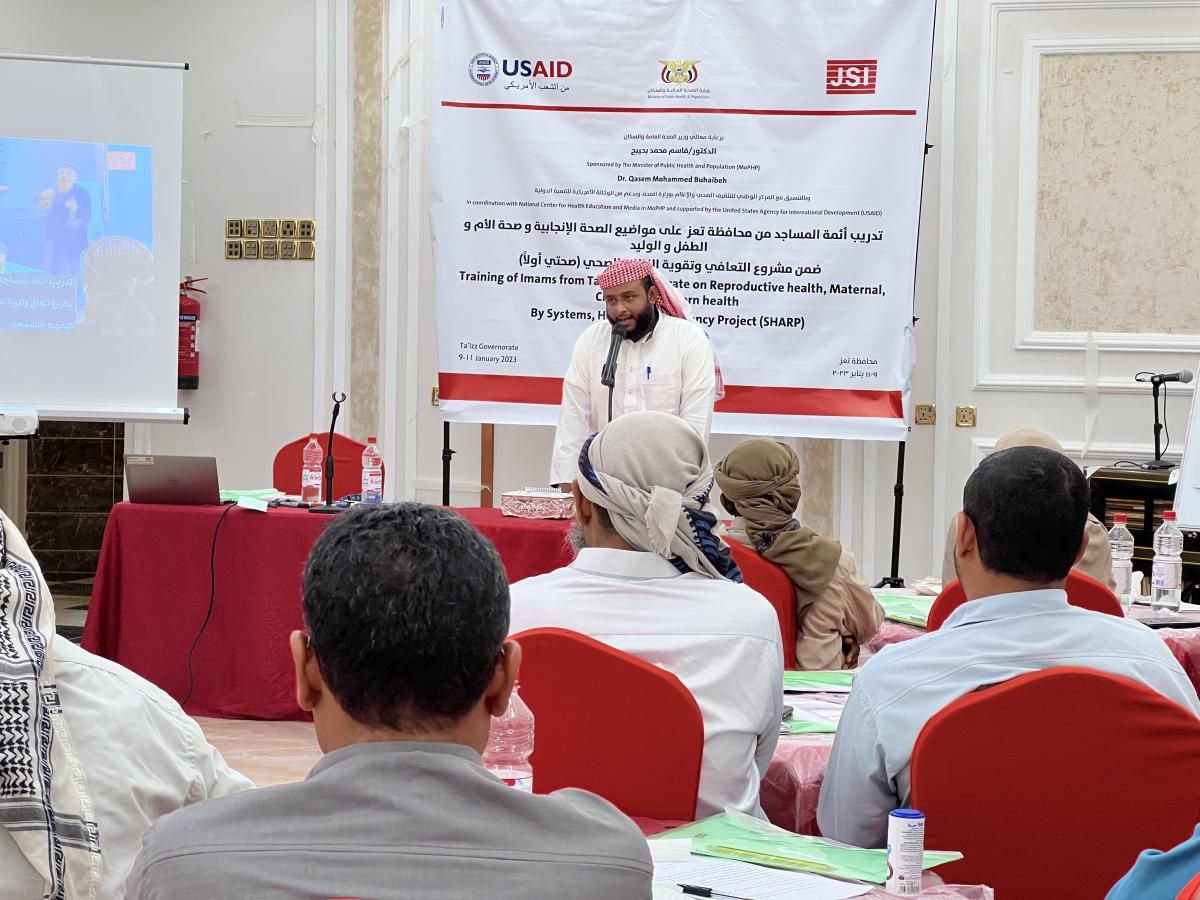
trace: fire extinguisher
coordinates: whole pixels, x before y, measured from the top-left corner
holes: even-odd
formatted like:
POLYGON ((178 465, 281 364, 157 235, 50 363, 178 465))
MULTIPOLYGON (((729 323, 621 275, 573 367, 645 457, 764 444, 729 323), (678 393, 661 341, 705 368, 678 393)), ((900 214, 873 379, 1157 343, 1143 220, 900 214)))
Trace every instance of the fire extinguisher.
POLYGON ((193 390, 199 387, 199 369, 200 359, 198 345, 198 324, 201 312, 201 303, 191 293, 206 294, 204 290, 194 285, 208 279, 187 277, 180 284, 179 313, 179 345, 178 388, 182 390, 193 390))

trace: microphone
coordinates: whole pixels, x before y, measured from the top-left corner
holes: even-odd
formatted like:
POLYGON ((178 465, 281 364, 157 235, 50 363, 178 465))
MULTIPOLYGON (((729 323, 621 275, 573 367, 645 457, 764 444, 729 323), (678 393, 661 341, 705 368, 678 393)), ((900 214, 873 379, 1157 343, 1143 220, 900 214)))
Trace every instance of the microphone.
POLYGON ((615 374, 618 355, 621 343, 625 339, 627 332, 623 326, 617 324, 613 326, 607 359, 602 369, 601 380, 602 385, 609 387, 611 391, 615 384, 615 374))
POLYGON ((1193 379, 1193 373, 1187 369, 1176 373, 1154 375, 1151 379, 1151 383, 1156 383, 1161 384, 1171 382, 1177 382, 1183 384, 1190 383, 1193 379))

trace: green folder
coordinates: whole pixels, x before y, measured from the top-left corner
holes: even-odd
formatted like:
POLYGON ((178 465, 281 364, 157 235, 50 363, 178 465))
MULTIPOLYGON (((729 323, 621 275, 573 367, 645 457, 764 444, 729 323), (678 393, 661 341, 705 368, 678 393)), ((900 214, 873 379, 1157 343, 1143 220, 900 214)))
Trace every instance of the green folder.
MULTIPOLYGON (((746 815, 728 810, 716 816, 658 834, 649 839, 692 839, 692 854, 749 862, 775 868, 816 873, 831 877, 883 884, 887 875, 887 850, 854 848, 821 838, 794 834, 746 815)), ((927 869, 963 858, 959 852, 925 851, 923 868, 927 869)))
POLYGON ((784 671, 783 676, 783 688, 785 692, 815 692, 830 691, 843 692, 852 686, 854 671, 784 671))
POLYGON ((929 613, 935 597, 902 596, 882 594, 875 597, 885 610, 886 619, 923 628, 927 627, 929 613))

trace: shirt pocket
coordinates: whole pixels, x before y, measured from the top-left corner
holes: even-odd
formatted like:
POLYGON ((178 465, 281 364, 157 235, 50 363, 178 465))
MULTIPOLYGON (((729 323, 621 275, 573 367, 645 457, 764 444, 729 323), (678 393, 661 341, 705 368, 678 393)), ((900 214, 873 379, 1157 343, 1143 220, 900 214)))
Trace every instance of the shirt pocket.
POLYGON ((682 390, 681 372, 665 372, 653 371, 641 384, 642 409, 679 413, 682 390))

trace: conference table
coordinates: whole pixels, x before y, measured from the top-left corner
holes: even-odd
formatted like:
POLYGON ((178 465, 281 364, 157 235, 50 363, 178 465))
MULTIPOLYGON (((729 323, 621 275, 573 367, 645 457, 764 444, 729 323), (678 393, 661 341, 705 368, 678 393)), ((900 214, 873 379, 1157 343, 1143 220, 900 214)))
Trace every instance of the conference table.
MULTIPOLYGON (((287 635, 302 627, 301 583, 304 564, 313 542, 335 517, 287 507, 273 508, 263 513, 239 507, 154 505, 123 502, 113 507, 107 523, 83 639, 85 649, 123 664, 166 691, 194 715, 234 718, 304 720, 309 717, 297 708, 287 635), (187 658, 193 645, 190 680, 187 658)), ((572 559, 564 540, 569 522, 561 520, 531 520, 503 516, 498 509, 457 509, 496 546, 511 583, 565 565, 572 559)))

